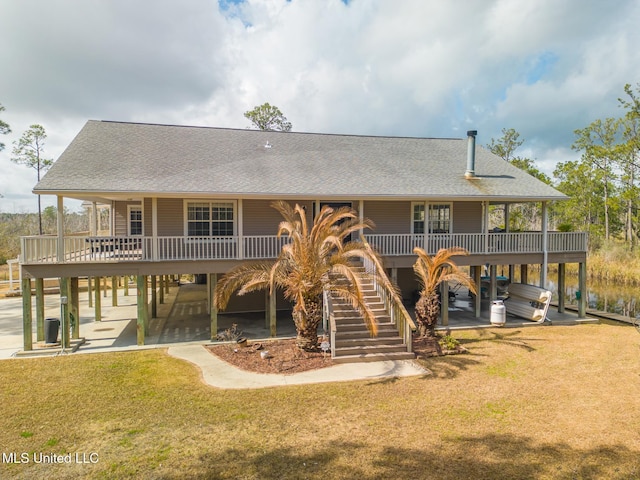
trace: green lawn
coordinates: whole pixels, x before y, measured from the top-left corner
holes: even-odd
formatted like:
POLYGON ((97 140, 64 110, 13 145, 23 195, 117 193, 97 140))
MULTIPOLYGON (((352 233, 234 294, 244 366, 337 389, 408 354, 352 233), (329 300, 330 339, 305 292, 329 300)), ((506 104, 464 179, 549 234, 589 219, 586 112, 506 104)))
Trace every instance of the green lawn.
POLYGON ((286 387, 241 391, 221 391, 201 383, 198 369, 159 350, 70 356, 41 359, 14 359, 0 362, 0 405, 0 442, 4 462, 0 464, 0 478, 118 478, 377 479, 398 478, 477 479, 512 478, 543 479, 640 478, 640 336, 632 327, 608 325, 567 326, 468 332, 458 335, 471 354, 438 358, 423 363, 434 373, 428 377, 286 387), (40 454, 79 455, 79 459, 98 463, 38 464, 33 462, 40 454), (10 452, 28 457, 29 463, 8 463, 10 452))

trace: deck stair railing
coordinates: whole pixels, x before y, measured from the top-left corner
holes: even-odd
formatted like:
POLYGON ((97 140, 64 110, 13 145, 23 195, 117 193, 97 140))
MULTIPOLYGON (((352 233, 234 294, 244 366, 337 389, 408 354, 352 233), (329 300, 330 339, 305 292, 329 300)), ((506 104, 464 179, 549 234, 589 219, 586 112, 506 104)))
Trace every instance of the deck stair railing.
MULTIPOLYGON (((416 325, 406 309, 398 292, 388 286, 393 285, 388 277, 384 268, 375 255, 371 255, 370 258, 363 259, 363 265, 366 273, 372 278, 375 290, 381 298, 390 315, 391 321, 397 328, 400 336, 407 346, 408 352, 412 352, 412 332, 416 330, 416 325)), ((366 248, 372 249, 366 240, 362 238, 366 248)))
POLYGON ((335 356, 336 334, 336 325, 331 298, 331 294, 329 289, 325 286, 323 290, 323 328, 325 332, 328 331, 330 335, 330 341, 332 356, 333 358, 335 356))

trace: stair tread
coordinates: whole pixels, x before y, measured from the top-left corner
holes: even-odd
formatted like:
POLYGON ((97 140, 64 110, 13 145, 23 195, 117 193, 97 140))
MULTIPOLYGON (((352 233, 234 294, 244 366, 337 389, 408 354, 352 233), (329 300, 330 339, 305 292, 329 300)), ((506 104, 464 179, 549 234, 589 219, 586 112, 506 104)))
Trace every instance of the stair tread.
POLYGON ((384 344, 385 345, 367 345, 363 346, 361 345, 342 347, 335 347, 334 356, 343 356, 374 353, 387 353, 406 352, 407 348, 406 344, 392 344, 388 345, 384 344))
POLYGON ((336 363, 350 363, 369 362, 395 360, 406 360, 415 359, 415 354, 411 352, 394 352, 390 353, 369 353, 334 357, 332 360, 336 363))
MULTIPOLYGON (((368 330, 366 324, 362 321, 355 322, 336 322, 336 331, 343 331, 353 329, 360 329, 361 327, 368 330)), ((388 322, 377 322, 378 330, 386 328, 390 330, 396 330, 397 332, 397 327, 395 325, 388 322)))
POLYGON ((344 340, 358 338, 362 339, 367 338, 378 338, 382 337, 384 338, 398 336, 398 331, 394 329, 384 330, 379 329, 377 334, 375 337, 371 337, 367 330, 349 330, 338 332, 336 332, 335 336, 336 340, 344 340))
POLYGON ((394 344, 403 343, 403 339, 399 336, 388 336, 386 337, 377 337, 355 338, 337 339, 335 342, 337 348, 353 346, 357 346, 359 344, 369 345, 382 344, 394 344))
POLYGON ((376 317, 378 332, 376 336, 372 337, 365 323, 361 313, 351 305, 349 301, 331 294, 332 307, 336 330, 334 335, 333 356, 334 361, 341 363, 412 359, 415 355, 407 351, 408 347, 403 338, 399 335, 397 326, 391 322, 391 318, 383 299, 376 289, 371 278, 364 275, 365 271, 364 267, 356 268, 361 276, 364 300, 376 317))

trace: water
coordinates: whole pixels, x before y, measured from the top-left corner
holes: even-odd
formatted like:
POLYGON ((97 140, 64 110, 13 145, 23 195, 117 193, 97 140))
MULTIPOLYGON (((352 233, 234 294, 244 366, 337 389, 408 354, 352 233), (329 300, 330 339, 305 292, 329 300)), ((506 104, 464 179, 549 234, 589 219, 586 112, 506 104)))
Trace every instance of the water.
MULTIPOLYGON (((618 285, 595 280, 587 279, 587 298, 588 308, 615 313, 633 318, 640 316, 640 288, 622 285, 618 285)), ((564 296, 566 305, 577 304, 576 296, 579 290, 577 276, 567 275, 565 281, 565 289, 564 296)), ((547 288, 553 292, 552 301, 557 302, 558 298, 557 279, 557 273, 550 272, 547 277, 547 288)), ((539 272, 529 270, 528 275, 528 284, 539 285, 539 272)), ((515 281, 519 282, 519 269, 516 269, 515 281)))
MULTIPOLYGON (((615 313, 633 318, 640 316, 640 289, 637 287, 630 287, 622 285, 615 285, 593 280, 587 280, 587 300, 588 308, 615 313)), ((567 276, 564 296, 566 304, 575 304, 578 290, 578 281, 577 277, 567 276)), ((557 285, 554 280, 548 279, 548 288, 554 293, 554 302, 558 299, 557 285)))

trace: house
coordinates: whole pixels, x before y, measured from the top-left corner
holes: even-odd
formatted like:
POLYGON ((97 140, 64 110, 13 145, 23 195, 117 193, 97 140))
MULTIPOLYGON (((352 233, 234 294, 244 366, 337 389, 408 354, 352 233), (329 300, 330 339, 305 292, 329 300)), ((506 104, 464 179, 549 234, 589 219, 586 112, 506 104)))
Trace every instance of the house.
MULTIPOLYGON (((99 236, 95 229, 88 235, 23 237, 21 263, 26 280, 56 277, 73 281, 82 276, 136 275, 141 289, 150 277, 178 274, 205 274, 211 287, 218 277, 240 262, 275 258, 286 239, 275 237, 280 216, 269 204, 278 198, 303 205, 310 219, 325 205, 349 205, 376 224, 375 230, 363 232, 368 242, 382 254, 387 271, 409 299, 416 285, 412 269, 415 245, 434 253, 441 247, 462 246, 471 254, 457 259, 458 264, 471 266, 475 280, 480 283, 481 267, 490 265, 491 297, 495 296, 496 265, 521 266, 524 281, 528 265, 559 264, 559 281, 564 283, 564 266, 568 263, 580 264, 581 287, 584 291, 587 238, 583 232, 549 232, 546 208, 550 202, 565 200, 564 195, 475 144, 476 132, 469 132, 467 138, 407 138, 282 132, 99 121, 88 121, 33 191, 37 194, 57 196, 59 213, 68 198, 111 206, 111 234, 99 236), (510 204, 536 202, 542 205, 541 232, 494 232, 489 229, 489 206, 504 205, 507 217, 510 204)), ((256 295, 231 304, 231 310, 273 310, 282 300, 256 295)), ((139 308, 140 342, 144 342, 145 308, 139 308)), ((216 330, 216 309, 211 307, 212 337, 216 330)), ((30 328, 31 311, 25 311, 25 329, 30 328)), ((63 217, 58 217, 58 232, 64 232, 63 217)), ((546 268, 542 269, 541 284, 546 282, 546 268)), ((480 298, 476 298, 476 311, 479 316, 480 298)), ((586 307, 581 301, 581 315, 586 307)))

